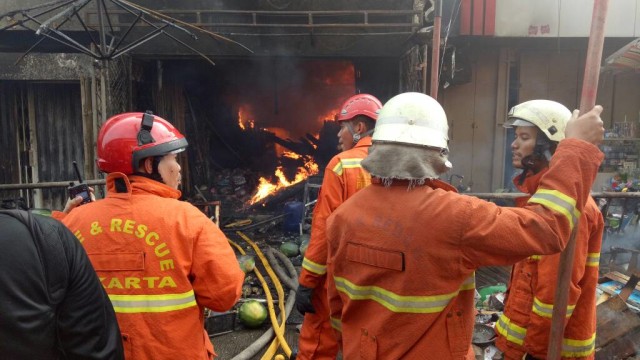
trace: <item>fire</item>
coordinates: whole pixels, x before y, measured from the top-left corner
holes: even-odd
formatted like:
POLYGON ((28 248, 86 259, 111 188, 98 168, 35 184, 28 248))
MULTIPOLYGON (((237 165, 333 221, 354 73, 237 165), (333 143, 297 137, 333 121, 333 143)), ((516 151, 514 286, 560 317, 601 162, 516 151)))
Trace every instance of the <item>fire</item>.
POLYGON ((254 120, 250 119, 244 119, 251 115, 241 106, 240 105, 238 112, 238 123, 239 127, 243 130, 247 130, 247 126, 250 129, 254 129, 255 124, 254 120))
POLYGON ((289 181, 286 177, 282 166, 278 166, 274 174, 277 179, 276 183, 272 183, 267 179, 262 176, 259 180, 258 189, 249 202, 249 204, 254 204, 270 195, 275 193, 284 188, 298 183, 305 180, 310 176, 318 173, 319 168, 311 156, 303 156, 293 152, 285 151, 283 156, 295 159, 300 159, 304 162, 304 166, 298 168, 295 176, 293 180, 289 181))
POLYGON ((339 113, 341 109, 340 108, 336 108, 326 112, 322 115, 318 117, 316 121, 319 123, 323 123, 326 120, 334 120, 337 116, 339 113))
POLYGON ((293 159, 300 159, 301 157, 302 156, 298 154, 290 151, 284 151, 282 155, 282 156, 287 157, 293 159))
POLYGON ((313 161, 313 159, 308 159, 310 160, 305 161, 305 166, 304 164, 305 170, 306 168, 309 173, 309 175, 314 175, 318 173, 319 172, 319 168, 318 164, 313 161))
POLYGON ((262 177, 259 180, 258 191, 257 189, 256 193, 252 198, 250 204, 252 204, 264 198, 270 194, 275 192, 278 190, 277 185, 271 184, 266 178, 262 177))

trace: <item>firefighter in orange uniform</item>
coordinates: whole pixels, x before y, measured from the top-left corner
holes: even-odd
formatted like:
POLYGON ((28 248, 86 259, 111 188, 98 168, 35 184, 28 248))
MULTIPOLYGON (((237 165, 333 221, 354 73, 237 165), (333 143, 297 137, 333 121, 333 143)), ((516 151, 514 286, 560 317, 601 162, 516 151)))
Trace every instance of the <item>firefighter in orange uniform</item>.
POLYGON ((448 170, 448 127, 446 115, 437 101, 422 93, 404 93, 391 98, 381 110, 376 125, 369 154, 361 165, 372 175, 372 184, 354 195, 332 213, 327 222, 328 259, 327 277, 332 326, 342 333, 344 359, 474 359, 471 343, 475 315, 474 302, 474 270, 481 266, 513 264, 533 254, 551 254, 559 252, 566 246, 573 226, 589 199, 591 186, 603 157, 596 145, 602 141, 604 130, 599 105, 583 116, 573 118, 567 125, 566 138, 559 145, 547 173, 524 208, 507 208, 473 197, 457 194, 453 187, 436 178, 448 170))
MULTIPOLYGON (((505 359, 546 358, 559 265, 560 254, 548 255, 534 255, 516 264, 513 269, 504 311, 496 325, 498 335, 497 346, 503 351, 505 359)), ((566 325, 561 356, 568 359, 594 359, 596 322, 596 289, 598 278, 598 269, 604 223, 601 213, 593 199, 589 198, 579 220, 569 296, 566 325)), ((519 190, 528 194, 534 194, 544 176, 549 170, 549 162, 558 142, 564 138, 565 123, 571 118, 571 112, 564 105, 548 100, 531 100, 513 107, 509 114, 509 120, 504 126, 515 128, 515 139, 511 145, 513 166, 522 170, 521 174, 514 179, 514 183, 519 190)), ((518 207, 525 206, 530 196, 516 199, 518 207)))
POLYGON ((296 306, 299 312, 305 315, 299 339, 298 359, 335 359, 339 350, 338 341, 329 321, 326 284, 326 268, 327 248, 325 234, 326 219, 344 201, 359 190, 370 184, 370 175, 360 167, 360 161, 366 157, 368 149, 371 144, 371 134, 380 109, 382 105, 378 99, 368 94, 358 94, 348 99, 343 105, 337 119, 341 126, 338 136, 342 152, 332 158, 326 168, 319 197, 313 213, 310 242, 303 261, 296 298, 296 306))
POLYGON ((112 117, 101 127, 97 142, 98 167, 107 174, 107 198, 73 208, 62 220, 82 243, 110 298, 117 315, 127 359, 211 359, 216 355, 204 326, 203 312, 205 307, 218 312, 229 310, 240 297, 244 275, 226 238, 213 222, 191 204, 177 200, 180 196, 181 169, 175 155, 187 147, 187 140, 171 123, 149 113, 124 113, 112 117))

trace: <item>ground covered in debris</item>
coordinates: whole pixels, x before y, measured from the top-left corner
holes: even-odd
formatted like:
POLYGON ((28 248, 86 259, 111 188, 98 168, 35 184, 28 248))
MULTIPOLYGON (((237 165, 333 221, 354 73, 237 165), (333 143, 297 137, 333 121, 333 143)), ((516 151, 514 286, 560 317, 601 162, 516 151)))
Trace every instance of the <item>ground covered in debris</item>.
MULTIPOLYGON (((293 307, 294 293, 303 256, 309 238, 313 196, 308 195, 309 187, 304 184, 287 189, 287 194, 267 198, 257 206, 248 206, 238 201, 222 211, 229 216, 220 218, 220 227, 232 242, 242 265, 246 267, 246 257, 252 258, 256 268, 262 275, 252 272, 247 273, 241 299, 233 310, 225 314, 208 313, 206 325, 219 359, 262 359, 275 336, 269 317, 257 328, 248 327, 239 320, 238 311, 241 304, 253 299, 268 307, 269 297, 273 299, 274 314, 279 317, 283 308, 286 315, 282 337, 288 346, 279 345, 276 352, 271 352, 270 360, 276 354, 286 355, 285 348, 296 350, 299 330, 303 318, 293 307), (274 275, 270 275, 258 253, 263 254, 267 263, 274 269, 274 275), (264 284, 260 281, 261 275, 264 279, 264 284)), ((625 286, 633 288, 616 318, 622 315, 628 322, 598 323, 598 337, 602 339, 596 353, 596 359, 637 359, 640 335, 640 285, 628 285, 638 278, 632 274, 638 273, 640 250, 633 248, 620 246, 620 235, 609 234, 603 247, 600 269, 602 275, 597 294, 601 302, 605 302, 616 294, 625 286)), ((494 345, 495 335, 495 323, 503 310, 506 288, 509 280, 511 267, 483 267, 476 272, 476 308, 478 312, 472 343, 477 359, 498 359, 501 355, 494 345)))

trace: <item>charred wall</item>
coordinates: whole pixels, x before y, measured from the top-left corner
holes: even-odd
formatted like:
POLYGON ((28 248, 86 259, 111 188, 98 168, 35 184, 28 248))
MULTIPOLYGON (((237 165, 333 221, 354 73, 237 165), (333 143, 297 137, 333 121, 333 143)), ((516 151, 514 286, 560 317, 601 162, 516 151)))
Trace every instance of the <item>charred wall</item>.
MULTIPOLYGON (((240 169, 255 181, 258 177, 273 174, 277 166, 282 165, 281 151, 286 150, 305 155, 313 155, 322 168, 337 151, 335 138, 338 128, 333 119, 341 103, 350 96, 362 92, 370 93, 385 101, 398 92, 397 60, 391 58, 338 60, 291 58, 259 58, 255 59, 227 59, 212 66, 200 60, 180 60, 144 61, 137 64, 144 68, 143 79, 134 87, 135 111, 151 110, 173 122, 184 132, 190 142, 190 149, 182 155, 183 171, 185 175, 184 190, 187 194, 193 193, 194 186, 211 187, 222 172, 240 169)), ((289 175, 294 175, 295 167, 289 175)))

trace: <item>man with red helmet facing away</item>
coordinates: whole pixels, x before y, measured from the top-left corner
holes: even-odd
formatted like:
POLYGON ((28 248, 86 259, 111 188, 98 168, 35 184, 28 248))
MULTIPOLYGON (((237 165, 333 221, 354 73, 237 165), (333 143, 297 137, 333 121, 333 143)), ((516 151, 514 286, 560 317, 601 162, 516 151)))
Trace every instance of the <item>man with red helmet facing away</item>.
POLYGON ((224 235, 204 214, 190 204, 177 200, 180 196, 181 168, 175 156, 187 147, 187 139, 168 121, 148 113, 123 113, 111 118, 101 126, 97 142, 98 167, 107 174, 107 195, 105 199, 73 208, 78 199, 70 200, 65 210, 68 214, 56 213, 82 243, 115 309, 127 359, 211 359, 216 355, 204 327, 204 307, 220 312, 229 310, 239 298, 244 276, 224 235))
POLYGON ((299 348, 298 359, 335 359, 339 350, 338 341, 330 323, 326 283, 327 245, 325 235, 326 220, 333 211, 348 198, 359 190, 370 184, 370 175, 360 167, 360 161, 367 156, 375 123, 382 105, 378 99, 368 94, 358 94, 346 100, 342 107, 337 119, 341 126, 338 136, 342 152, 332 158, 325 169, 321 190, 313 214, 310 242, 303 261, 296 298, 296 306, 299 312, 305 315, 299 339, 299 348))

